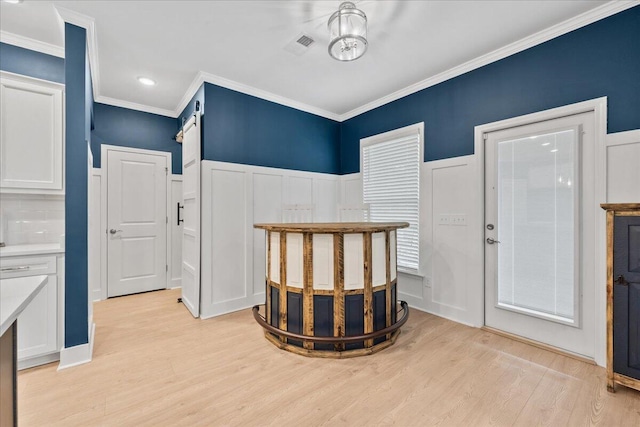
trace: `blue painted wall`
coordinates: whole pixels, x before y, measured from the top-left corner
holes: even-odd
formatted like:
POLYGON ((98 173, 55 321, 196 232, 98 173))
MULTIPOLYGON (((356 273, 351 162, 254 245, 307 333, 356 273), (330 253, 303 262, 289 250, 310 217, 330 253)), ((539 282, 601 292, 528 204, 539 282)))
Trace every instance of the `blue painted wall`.
POLYGON ((65 143, 65 180, 66 184, 65 205, 65 332, 65 348, 88 343, 88 257, 87 220, 88 210, 87 195, 88 173, 88 146, 90 137, 91 107, 90 82, 90 74, 87 62, 86 45, 86 29, 65 23, 65 72, 66 90, 65 113, 66 138, 65 143))
POLYGON ((208 160, 327 173, 340 173, 339 148, 340 126, 338 122, 248 95, 211 84, 205 83, 205 104, 206 124, 202 126, 204 131, 203 146, 203 158, 208 160))
POLYGON ((65 83, 65 70, 64 59, 0 42, 0 69, 5 71, 50 81, 61 83, 65 83))
POLYGON ((93 103, 94 127, 91 133, 91 145, 95 168, 101 167, 101 145, 105 144, 161 151, 172 153, 172 173, 181 174, 182 169, 181 165, 182 157, 181 145, 173 139, 177 132, 176 119, 149 113, 98 103, 93 103))
POLYGON ((474 153, 474 126, 604 96, 608 96, 608 129, 610 133, 640 128, 640 5, 532 48, 362 114, 342 123, 341 130, 341 174, 359 172, 359 139, 423 121, 425 125, 424 160, 429 161, 474 153))

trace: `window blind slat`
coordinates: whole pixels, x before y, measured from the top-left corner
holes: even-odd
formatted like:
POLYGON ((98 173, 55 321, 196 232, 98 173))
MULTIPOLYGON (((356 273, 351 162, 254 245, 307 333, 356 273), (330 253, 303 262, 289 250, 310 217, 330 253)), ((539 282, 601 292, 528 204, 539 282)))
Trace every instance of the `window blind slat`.
POLYGON ((419 180, 420 166, 420 138, 418 133, 412 135, 367 145, 362 147, 363 181, 363 201, 370 205, 370 220, 387 222, 400 221, 408 222, 411 226, 397 231, 397 266, 404 268, 417 271, 419 266, 419 200, 420 184, 419 180))

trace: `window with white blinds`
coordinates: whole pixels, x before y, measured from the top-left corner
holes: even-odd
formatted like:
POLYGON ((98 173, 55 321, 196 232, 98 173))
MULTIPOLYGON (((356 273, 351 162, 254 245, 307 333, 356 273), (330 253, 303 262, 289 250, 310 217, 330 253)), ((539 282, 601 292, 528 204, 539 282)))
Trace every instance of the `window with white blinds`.
POLYGON ((363 141, 361 154, 363 183, 363 202, 370 205, 370 221, 387 222, 404 221, 411 225, 407 228, 397 230, 397 264, 400 269, 416 272, 419 270, 419 238, 420 176, 421 154, 421 134, 417 131, 412 134, 394 138, 384 139, 372 138, 371 142, 363 141))

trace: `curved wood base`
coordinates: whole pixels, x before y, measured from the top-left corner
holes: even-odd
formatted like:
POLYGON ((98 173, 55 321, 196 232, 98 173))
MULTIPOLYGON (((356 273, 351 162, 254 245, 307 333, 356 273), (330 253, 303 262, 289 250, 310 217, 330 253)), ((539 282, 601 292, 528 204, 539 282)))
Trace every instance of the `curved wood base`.
POLYGON ((401 331, 399 330, 393 333, 389 339, 373 346, 372 347, 348 350, 337 351, 327 350, 318 350, 308 349, 290 344, 281 342, 279 339, 269 332, 265 331, 265 338, 277 347, 284 350, 300 355, 308 357, 327 358, 339 359, 363 356, 372 354, 382 350, 394 344, 401 331))

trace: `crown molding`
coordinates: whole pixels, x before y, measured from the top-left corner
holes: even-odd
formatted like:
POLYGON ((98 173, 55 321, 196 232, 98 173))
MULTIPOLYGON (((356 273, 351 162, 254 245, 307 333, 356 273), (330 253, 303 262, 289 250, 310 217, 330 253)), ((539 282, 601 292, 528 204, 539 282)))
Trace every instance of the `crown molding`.
MULTIPOLYGON (((100 95, 100 78, 96 24, 93 18, 59 6, 54 6, 60 18, 61 24, 65 22, 87 29, 87 47, 92 79, 94 98, 96 102, 140 111, 174 118, 178 117, 202 84, 206 82, 272 102, 333 120, 341 122, 427 88, 530 48, 640 4, 639 0, 630 0, 618 1, 614 0, 527 37, 474 59, 375 100, 342 114, 332 112, 219 76, 201 71, 196 76, 174 110, 165 109, 104 96, 100 95)), ((0 41, 39 52, 64 58, 64 48, 4 31, 0 31, 0 41)))
POLYGON ((177 118, 200 87, 205 82, 229 89, 292 108, 336 121, 340 121, 340 117, 338 114, 297 101, 263 90, 209 73, 199 71, 174 111, 177 118))
POLYGON ((181 113, 186 107, 200 87, 204 82, 203 72, 199 71, 185 92, 183 96, 177 105, 174 111, 174 117, 179 117, 181 113))
POLYGON ((98 56, 98 51, 97 34, 95 22, 93 18, 65 8, 63 7, 54 5, 54 7, 59 16, 61 21, 75 25, 84 28, 86 31, 87 48, 91 73, 94 99, 100 98, 100 74, 98 56))
POLYGON ((59 46, 37 40, 2 30, 0 30, 0 42, 31 50, 49 55, 55 56, 64 59, 65 53, 64 47, 59 46))
POLYGON ((158 115, 174 118, 179 117, 175 113, 175 111, 132 102, 109 97, 103 96, 98 96, 93 100, 97 103, 105 104, 113 106, 125 108, 153 114, 158 115))
POLYGON ((502 59, 550 40, 635 6, 640 5, 640 1, 612 1, 597 7, 591 10, 508 45, 500 48, 436 75, 411 85, 340 115, 338 121, 344 121, 371 110, 414 93, 502 59))

